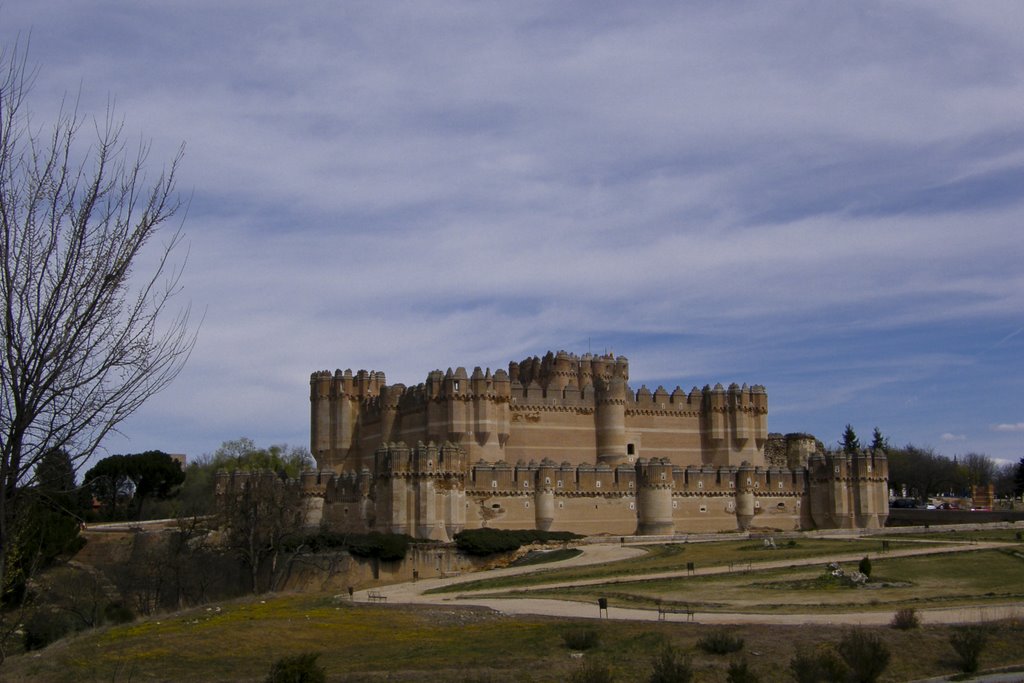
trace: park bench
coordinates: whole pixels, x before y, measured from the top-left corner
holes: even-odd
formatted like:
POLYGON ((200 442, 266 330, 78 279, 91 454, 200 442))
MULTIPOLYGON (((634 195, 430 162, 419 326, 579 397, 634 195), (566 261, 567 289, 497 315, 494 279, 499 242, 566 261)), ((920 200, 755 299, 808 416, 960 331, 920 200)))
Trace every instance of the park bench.
POLYGON ((666 605, 659 602, 658 605, 658 621, 665 621, 668 614, 685 614, 687 618, 687 621, 693 621, 695 612, 690 606, 689 604, 677 605, 666 605))
POLYGON ((387 602, 387 596, 376 590, 371 590, 367 592, 367 597, 370 602, 387 602))

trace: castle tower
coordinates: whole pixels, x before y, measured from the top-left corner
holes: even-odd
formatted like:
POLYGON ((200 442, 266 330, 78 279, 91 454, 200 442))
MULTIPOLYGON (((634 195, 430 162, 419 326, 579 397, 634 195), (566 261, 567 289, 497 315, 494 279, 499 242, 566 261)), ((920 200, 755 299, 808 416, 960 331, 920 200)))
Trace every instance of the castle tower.
POLYGON ((511 429, 511 415, 510 410, 511 384, 509 376, 504 370, 498 369, 492 377, 494 408, 494 428, 497 434, 498 448, 503 449, 509 440, 511 429))
POLYGON ((401 384, 396 384, 389 386, 381 386, 379 395, 380 415, 380 439, 385 442, 393 440, 397 434, 398 403, 405 390, 405 386, 401 384))
POLYGON ((303 505, 303 525, 308 528, 318 528, 323 520, 324 507, 327 484, 333 476, 333 472, 327 471, 322 472, 312 471, 307 471, 300 474, 299 484, 303 505))
POLYGON ((854 502, 857 527, 871 529, 880 528, 884 525, 888 515, 888 505, 887 486, 888 474, 887 459, 884 453, 878 452, 861 451, 853 456, 852 486, 854 490, 854 502))
POLYGON ((611 375, 608 379, 598 378, 595 395, 595 417, 597 444, 597 461, 613 468, 626 460, 627 451, 626 446, 625 413, 628 372, 628 362, 623 356, 611 363, 611 375))
POLYGON ((749 461, 742 461, 735 475, 736 483, 736 512, 738 529, 745 531, 750 527, 754 517, 756 499, 754 483, 756 479, 755 467, 749 461))
POLYGON ((557 478, 557 465, 549 459, 544 459, 537 470, 535 486, 535 510, 536 528, 543 531, 550 531, 555 518, 555 482, 557 478))
POLYGON ((445 440, 460 445, 468 442, 472 435, 472 408, 469 400, 471 392, 470 382, 465 368, 460 367, 453 373, 449 370, 445 377, 445 396, 446 400, 448 432, 445 440))
POLYGON ((638 490, 637 496, 638 510, 638 535, 670 535, 675 533, 672 504, 672 496, 674 488, 673 467, 667 459, 653 458, 649 461, 640 457, 635 465, 638 490))
POLYGON ((727 407, 725 390, 721 384, 716 384, 713 389, 706 385, 702 392, 702 419, 703 464, 720 465, 729 465, 729 461, 727 428, 728 424, 727 407))

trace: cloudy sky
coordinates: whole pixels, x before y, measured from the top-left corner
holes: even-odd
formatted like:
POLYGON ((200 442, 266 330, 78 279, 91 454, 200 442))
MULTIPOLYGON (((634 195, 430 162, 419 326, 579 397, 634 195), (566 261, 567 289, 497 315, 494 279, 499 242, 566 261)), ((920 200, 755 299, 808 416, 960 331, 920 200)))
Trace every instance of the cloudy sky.
POLYGON ((159 449, 197 456, 243 434, 261 443, 308 444, 308 375, 316 369, 383 369, 391 382, 419 383, 432 368, 498 366, 550 350, 612 352, 630 357, 633 388, 742 382, 767 385, 771 431, 808 431, 833 444, 850 422, 866 442, 876 425, 896 444, 915 443, 951 455, 975 451, 1014 462, 1024 454, 1024 4, 1017 2, 568 2, 269 2, 10 0, 0 5, 0 41, 29 40, 39 71, 31 104, 38 121, 54 113, 64 92, 81 97, 81 111, 101 114, 112 99, 130 140, 151 140, 153 171, 187 144, 178 186, 191 203, 184 224, 190 246, 182 301, 205 315, 195 353, 175 384, 127 422, 111 453, 159 449))

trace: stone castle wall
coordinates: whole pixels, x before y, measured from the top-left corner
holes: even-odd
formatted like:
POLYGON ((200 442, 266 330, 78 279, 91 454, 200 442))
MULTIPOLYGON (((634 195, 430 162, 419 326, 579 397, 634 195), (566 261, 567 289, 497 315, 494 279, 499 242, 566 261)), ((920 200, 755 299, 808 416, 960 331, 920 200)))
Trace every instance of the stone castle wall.
POLYGON ((373 454, 379 443, 452 443, 462 448, 471 462, 555 459, 577 465, 600 462, 611 465, 634 462, 639 457, 670 457, 686 464, 738 465, 744 461, 763 464, 763 450, 767 435, 767 394, 762 386, 730 385, 667 391, 661 386, 652 392, 645 386, 634 392, 628 385, 628 360, 623 357, 576 355, 561 352, 510 364, 507 372, 476 369, 469 375, 464 368, 431 372, 424 383, 413 387, 387 384, 384 372, 321 371, 311 375, 311 450, 320 467, 342 472, 372 467, 373 454))
POLYGON ((321 472, 303 475, 302 485, 309 502, 308 521, 341 531, 382 530, 445 541, 464 528, 531 528, 618 535, 724 531, 760 527, 783 529, 878 527, 887 516, 887 464, 882 454, 837 455, 823 453, 820 443, 808 434, 770 435, 767 431, 767 394, 762 386, 708 386, 688 392, 628 388, 628 361, 623 357, 559 354, 510 363, 508 370, 432 371, 420 386, 387 385, 384 372, 316 372, 311 377, 311 447, 321 472))

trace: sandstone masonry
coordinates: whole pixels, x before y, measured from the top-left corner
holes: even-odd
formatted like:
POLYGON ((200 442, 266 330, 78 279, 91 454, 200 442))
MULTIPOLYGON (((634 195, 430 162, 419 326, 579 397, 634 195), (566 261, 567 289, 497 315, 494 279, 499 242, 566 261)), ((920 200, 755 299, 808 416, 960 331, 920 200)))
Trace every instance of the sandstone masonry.
MULTIPOLYGON (((766 390, 761 385, 664 390, 630 389, 627 358, 560 352, 510 363, 507 371, 433 370, 420 386, 388 385, 383 372, 316 372, 311 375, 311 449, 320 471, 303 474, 300 482, 307 500, 307 522, 340 531, 386 531, 445 541, 464 528, 571 530, 580 534, 649 535, 753 529, 878 528, 888 516, 886 459, 882 453, 828 454, 810 434, 768 434, 766 390)), ((242 474, 225 481, 224 486, 243 485, 242 474)))

